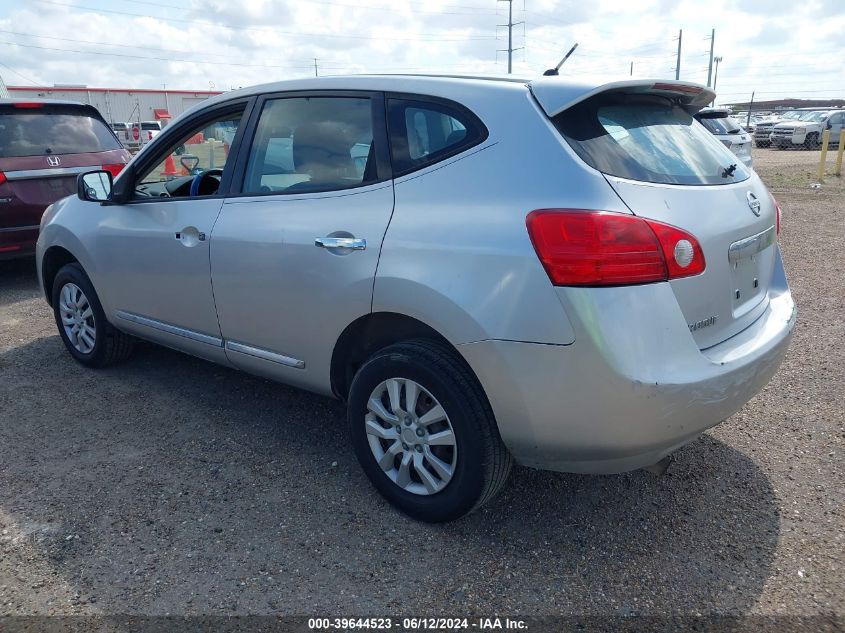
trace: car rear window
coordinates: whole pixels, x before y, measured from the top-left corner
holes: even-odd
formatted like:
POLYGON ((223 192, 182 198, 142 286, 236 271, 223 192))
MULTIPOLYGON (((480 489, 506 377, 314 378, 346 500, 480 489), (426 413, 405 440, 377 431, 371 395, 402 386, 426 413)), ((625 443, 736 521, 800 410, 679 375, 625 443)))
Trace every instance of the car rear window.
POLYGON ((159 123, 153 122, 141 122, 141 130, 151 130, 160 131, 161 127, 159 123))
POLYGON ((633 180, 663 184, 712 185, 728 184, 748 179, 751 173, 734 155, 683 108, 660 98, 599 98, 586 100, 553 118, 557 128, 577 154, 588 164, 603 173, 633 180))
POLYGON ((107 125, 100 120, 87 115, 83 112, 66 111, 47 109, 28 109, 17 111, 0 110, 0 157, 15 157, 54 154, 88 153, 119 149, 120 145, 107 125))

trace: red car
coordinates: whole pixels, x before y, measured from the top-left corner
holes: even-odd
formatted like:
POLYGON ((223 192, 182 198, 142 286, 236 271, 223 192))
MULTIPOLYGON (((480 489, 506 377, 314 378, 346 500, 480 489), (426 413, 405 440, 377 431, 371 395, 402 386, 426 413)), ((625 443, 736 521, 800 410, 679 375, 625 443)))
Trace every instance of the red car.
POLYGON ((101 168, 110 171, 116 176, 130 159, 130 154, 120 143, 98 111, 92 106, 79 103, 50 100, 32 100, 0 99, 0 260, 31 254, 34 250, 42 214, 52 202, 77 192, 76 176, 83 172, 101 168))

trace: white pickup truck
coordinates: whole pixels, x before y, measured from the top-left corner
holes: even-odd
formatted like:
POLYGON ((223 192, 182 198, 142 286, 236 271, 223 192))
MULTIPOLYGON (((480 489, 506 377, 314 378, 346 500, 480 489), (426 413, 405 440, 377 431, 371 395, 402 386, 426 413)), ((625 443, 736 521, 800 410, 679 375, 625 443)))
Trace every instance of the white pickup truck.
POLYGON ((781 149, 792 147, 802 147, 808 149, 817 149, 821 146, 822 135, 825 130, 830 130, 830 145, 838 145, 839 135, 845 124, 845 110, 839 109, 837 110, 823 110, 804 112, 797 119, 779 122, 773 126, 769 139, 772 145, 781 149))

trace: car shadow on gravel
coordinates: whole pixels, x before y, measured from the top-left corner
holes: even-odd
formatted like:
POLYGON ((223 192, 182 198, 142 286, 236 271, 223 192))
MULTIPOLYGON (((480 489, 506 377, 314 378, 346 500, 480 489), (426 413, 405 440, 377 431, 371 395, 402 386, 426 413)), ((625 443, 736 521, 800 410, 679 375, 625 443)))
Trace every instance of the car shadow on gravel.
MULTIPOLYGON (((460 614, 587 614, 748 613, 769 577, 780 528, 775 492, 765 474, 747 456, 706 434, 682 450, 668 474, 659 477, 642 471, 615 476, 580 476, 516 468, 504 492, 485 508, 455 523, 433 526, 414 522, 395 512, 369 487, 346 441, 343 405, 337 402, 255 378, 152 345, 141 345, 130 362, 107 370, 89 371, 71 362, 56 335, 13 348, 0 357, 0 409, 9 412, 0 428, 0 508, 57 574, 75 587, 82 602, 103 613, 460 614)), ((24 591, 50 592, 50 580, 19 577, 24 591)))

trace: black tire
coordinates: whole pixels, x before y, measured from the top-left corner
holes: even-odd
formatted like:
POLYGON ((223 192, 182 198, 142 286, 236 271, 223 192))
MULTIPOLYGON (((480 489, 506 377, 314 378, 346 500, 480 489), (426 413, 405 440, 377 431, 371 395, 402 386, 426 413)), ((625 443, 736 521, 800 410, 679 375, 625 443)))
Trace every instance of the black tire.
POLYGON ((348 422, 352 444, 362 468, 377 490, 393 505, 415 519, 428 522, 443 522, 456 519, 477 509, 496 495, 506 481, 512 465, 512 459, 501 439, 492 410, 480 384, 460 358, 445 345, 429 340, 413 340, 392 345, 374 354, 357 372, 350 388, 348 407, 348 422), (445 410, 454 433, 457 453, 453 476, 442 490, 426 496, 406 491, 389 478, 378 464, 369 444, 364 420, 372 392, 383 382, 392 378, 412 379, 429 392, 445 410))
POLYGON ((131 354, 134 343, 133 337, 114 328, 107 320, 98 297, 87 275, 78 263, 70 263, 60 269, 54 280, 52 290, 52 301, 55 321, 61 338, 72 357, 84 366, 95 368, 105 367, 126 360, 131 354), (60 309, 61 291, 69 283, 74 283, 84 294, 92 311, 95 332, 93 349, 86 353, 78 350, 71 341, 62 320, 60 309))
POLYGON ((818 149, 820 146, 819 135, 816 133, 811 133, 806 136, 803 144, 806 149, 811 150, 818 149))

